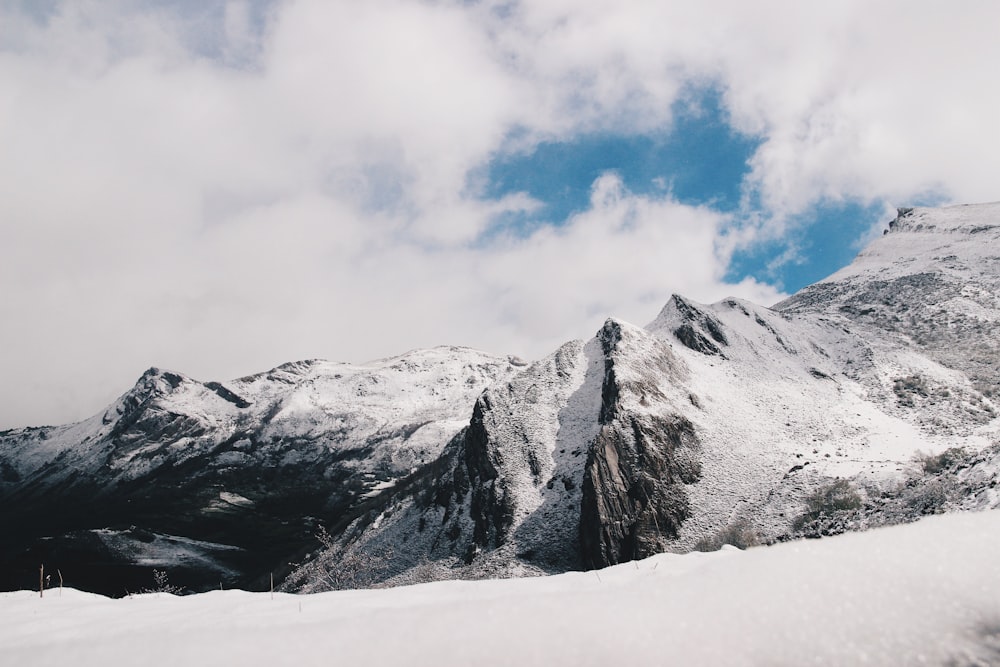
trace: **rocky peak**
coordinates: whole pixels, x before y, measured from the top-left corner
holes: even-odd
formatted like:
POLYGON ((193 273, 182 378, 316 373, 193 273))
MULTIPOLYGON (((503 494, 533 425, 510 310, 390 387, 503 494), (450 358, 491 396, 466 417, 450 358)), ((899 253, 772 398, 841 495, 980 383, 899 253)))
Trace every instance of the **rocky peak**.
POLYGON ((939 208, 923 207, 905 207, 897 208, 897 216, 889 224, 889 232, 894 233, 939 233, 968 235, 993 234, 1000 232, 1000 202, 993 203, 969 204, 939 208))
POLYGON ((583 478, 580 521, 581 562, 587 568, 600 567, 642 557, 661 551, 669 539, 676 537, 681 524, 689 515, 689 504, 684 486, 696 482, 700 476, 700 443, 694 427, 669 396, 681 394, 686 369, 666 344, 642 329, 609 319, 598 335, 604 354, 605 373, 601 393, 600 430, 588 449, 583 478))
POLYGON ((720 320, 694 303, 675 294, 670 299, 653 322, 647 327, 650 331, 669 332, 678 342, 691 349, 706 355, 713 355, 727 358, 723 349, 729 345, 729 340, 724 330, 724 326, 720 320))
POLYGON ((101 421, 105 424, 110 424, 134 415, 141 407, 151 401, 171 393, 190 380, 180 374, 151 367, 140 376, 133 388, 120 397, 104 414, 101 421))
POLYGON ((590 566, 600 566, 650 552, 673 536, 686 514, 683 486, 699 478, 698 441, 694 427, 673 404, 688 395, 682 385, 689 371, 666 343, 644 329, 610 318, 590 341, 568 343, 551 356, 527 368, 504 384, 491 387, 478 399, 464 442, 463 469, 454 477, 470 481, 470 514, 474 522, 473 539, 477 548, 495 549, 513 540, 519 552, 590 566), (543 518, 550 531, 576 533, 579 537, 561 545, 561 553, 541 542, 545 535, 532 529, 543 518))

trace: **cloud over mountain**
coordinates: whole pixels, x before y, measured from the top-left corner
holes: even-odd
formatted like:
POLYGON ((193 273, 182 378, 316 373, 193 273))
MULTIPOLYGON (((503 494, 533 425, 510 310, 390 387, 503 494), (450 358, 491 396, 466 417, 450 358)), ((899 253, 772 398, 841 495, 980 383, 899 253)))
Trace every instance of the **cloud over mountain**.
POLYGON ((781 290, 728 272, 733 252, 766 238, 779 238, 796 216, 821 201, 905 202, 923 198, 972 201, 996 198, 992 181, 1000 152, 992 127, 1000 109, 1000 94, 984 83, 1000 49, 990 31, 1000 10, 990 3, 971 3, 958 12, 930 3, 788 7, 719 2, 692 7, 650 2, 230 2, 220 9, 176 1, 11 3, 0 12, 0 225, 0 305, 5 323, 0 356, 0 426, 69 421, 94 411, 150 364, 184 368, 201 377, 230 377, 292 359, 318 356, 358 360, 444 342, 535 356, 582 330, 593 330, 609 314, 646 322, 672 291, 710 302, 729 293, 767 303, 781 290), (735 213, 678 202, 669 191, 642 194, 614 174, 595 174, 588 207, 563 219, 513 226, 503 222, 545 204, 518 192, 490 198, 472 175, 497 156, 596 133, 625 136, 668 133, 691 88, 719 90, 724 114, 734 130, 760 139, 744 180, 745 207, 735 213))

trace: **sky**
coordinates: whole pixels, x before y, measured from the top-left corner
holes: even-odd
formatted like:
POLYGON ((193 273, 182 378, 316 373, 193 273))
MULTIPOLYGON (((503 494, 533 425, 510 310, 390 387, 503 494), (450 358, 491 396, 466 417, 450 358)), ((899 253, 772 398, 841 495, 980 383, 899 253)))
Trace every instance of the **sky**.
POLYGON ((74 421, 98 412, 153 365, 204 380, 226 380, 306 357, 358 362, 445 343, 536 359, 568 340, 591 337, 608 315, 645 325, 675 292, 705 303, 733 295, 768 305, 839 268, 888 224, 896 207, 1000 200, 1000 88, 991 84, 1000 54, 1000 3, 970 0, 954 5, 916 0, 826 3, 630 0, 437 1, 433 0, 115 0, 0 0, 0 429, 74 421))

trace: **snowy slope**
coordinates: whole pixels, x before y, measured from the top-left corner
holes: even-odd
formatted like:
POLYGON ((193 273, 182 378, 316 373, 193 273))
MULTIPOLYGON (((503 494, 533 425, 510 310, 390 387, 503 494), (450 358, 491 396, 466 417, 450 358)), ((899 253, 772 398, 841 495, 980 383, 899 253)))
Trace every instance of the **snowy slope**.
MULTIPOLYGON (((707 306, 675 295, 645 329, 612 319, 591 340, 573 342, 481 396, 467 431, 441 459, 433 478, 399 494, 386 494, 349 528, 326 557, 325 569, 345 553, 395 553, 374 581, 553 571, 610 564, 667 550, 681 551, 716 542, 737 528, 752 543, 785 539, 801 530, 819 496, 848 479, 844 510, 867 512, 856 524, 877 525, 883 495, 900 494, 899 485, 922 485, 918 456, 932 456, 958 446, 977 453, 1000 443, 994 387, 1000 383, 1000 360, 991 326, 1000 315, 1000 205, 907 210, 849 267, 770 309, 732 298, 707 306)), ((952 497, 918 501, 908 515, 891 502, 894 521, 961 505, 952 497)), ((995 456, 988 453, 979 470, 995 485, 995 456)), ((297 583, 310 591, 323 585, 306 577, 297 583)), ((948 489, 965 489, 950 472, 948 489)), ((976 506, 997 506, 995 494, 976 506)))
POLYGON ((997 361, 1000 356, 1000 343, 993 334, 1000 317, 1000 203, 933 208, 902 209, 883 237, 870 244, 852 264, 824 280, 806 288, 776 307, 783 312, 841 323, 848 322, 868 333, 873 345, 912 347, 932 359, 969 377, 977 389, 988 396, 1000 392, 1000 372, 997 361))
POLYGON ((120 665, 237 664, 248 666, 350 664, 439 667, 474 664, 493 666, 652 664, 749 666, 754 665, 996 665, 1000 658, 1000 513, 996 511, 935 517, 910 525, 742 551, 728 549, 709 554, 661 555, 592 573, 569 573, 545 578, 442 582, 384 590, 347 591, 301 596, 221 590, 188 597, 153 594, 113 600, 73 590, 0 594, 0 663, 25 666, 74 664, 80 667, 120 665))
POLYGON ((78 424, 0 432, 0 499, 5 505, 0 527, 8 538, 0 552, 4 574, 13 580, 40 559, 71 564, 112 562, 137 566, 121 581, 97 572, 90 587, 119 594, 149 582, 149 566, 191 571, 186 585, 195 588, 250 581, 294 559, 321 523, 334 522, 365 496, 388 487, 420 465, 436 458, 450 439, 468 422, 474 401, 483 389, 524 364, 465 348, 441 347, 359 365, 312 360, 287 364, 263 373, 227 382, 200 382, 177 373, 152 368, 106 411, 78 424))
MULTIPOLYGON (((100 415, 75 425, 5 431, 0 436, 5 456, 5 485, 16 485, 12 478, 28 479, 63 456, 72 456, 76 467, 93 470, 106 465, 116 477, 133 480, 166 461, 176 464, 205 451, 220 457, 219 444, 238 435, 255 440, 251 443, 233 442, 220 464, 260 455, 271 441, 308 442, 308 450, 345 451, 373 447, 374 459, 368 458, 362 465, 388 462, 398 472, 439 453, 445 442, 467 422, 470 402, 487 386, 516 367, 510 362, 467 348, 446 347, 411 352, 406 355, 359 365, 313 360, 286 364, 270 371, 225 383, 196 381, 178 373, 150 368, 135 386, 100 415), (147 430, 134 428, 152 417, 161 418, 147 430)), ((283 447, 283 455, 310 457, 311 451, 289 452, 283 447)))

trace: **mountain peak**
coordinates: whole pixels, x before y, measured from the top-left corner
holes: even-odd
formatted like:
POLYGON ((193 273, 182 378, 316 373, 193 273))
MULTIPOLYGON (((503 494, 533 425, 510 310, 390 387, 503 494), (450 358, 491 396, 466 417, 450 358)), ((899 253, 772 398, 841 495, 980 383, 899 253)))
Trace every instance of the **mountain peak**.
POLYGON ((164 381, 173 388, 180 386, 186 378, 175 372, 155 367, 149 367, 140 377, 137 381, 136 386, 144 385, 150 382, 155 382, 160 380, 164 381))
POLYGON ((902 232, 943 232, 973 234, 980 234, 984 232, 1000 232, 1000 201, 976 204, 965 204, 943 207, 905 207, 897 208, 897 217, 889 223, 889 233, 902 232))
POLYGON ((181 374, 151 366, 139 377, 134 386, 106 410, 102 418, 102 422, 107 425, 118 421, 127 415, 134 413, 138 408, 152 399, 169 394, 189 380, 181 374))
POLYGON ((651 324, 647 328, 650 332, 669 333, 686 347, 706 355, 725 357, 724 349, 730 344, 720 321, 706 307, 674 294, 651 324))

